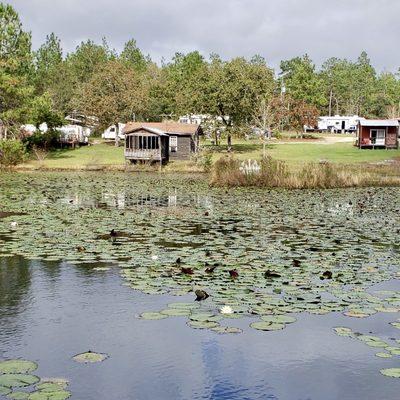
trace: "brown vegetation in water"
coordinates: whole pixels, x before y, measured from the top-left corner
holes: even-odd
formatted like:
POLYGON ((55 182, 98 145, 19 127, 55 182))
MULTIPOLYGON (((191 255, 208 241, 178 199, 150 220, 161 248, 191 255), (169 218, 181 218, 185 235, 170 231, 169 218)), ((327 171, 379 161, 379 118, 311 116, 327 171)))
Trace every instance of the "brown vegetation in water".
POLYGON ((379 165, 375 164, 349 165, 343 165, 326 162, 314 163, 307 163, 297 169, 290 169, 286 162, 267 157, 260 162, 260 171, 256 173, 245 173, 240 170, 241 161, 233 157, 228 156, 221 158, 213 165, 211 177, 211 186, 233 187, 246 186, 265 187, 272 188, 276 187, 294 189, 333 188, 356 187, 389 186, 400 186, 400 163, 385 164, 379 165))

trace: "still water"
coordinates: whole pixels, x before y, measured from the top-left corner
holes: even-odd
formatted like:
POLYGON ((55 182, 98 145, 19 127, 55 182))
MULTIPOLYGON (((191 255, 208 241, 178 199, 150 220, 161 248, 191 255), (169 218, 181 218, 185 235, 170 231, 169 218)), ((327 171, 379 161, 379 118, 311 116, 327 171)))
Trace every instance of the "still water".
MULTIPOLYGON (((276 246, 270 251, 276 266, 286 263, 285 257, 299 255, 316 269, 328 256, 324 252, 328 242, 330 259, 344 275, 350 274, 348 264, 358 271, 354 278, 364 284, 369 274, 381 272, 368 290, 372 293, 377 290, 400 291, 400 280, 393 279, 398 269, 398 240, 394 234, 396 206, 385 213, 371 207, 369 216, 354 214, 361 212, 349 199, 374 196, 375 202, 385 202, 383 192, 344 192, 329 194, 336 201, 323 207, 313 194, 274 193, 275 209, 255 205, 265 198, 265 193, 236 192, 234 197, 229 193, 210 190, 203 186, 192 196, 181 196, 191 185, 171 189, 161 200, 158 192, 149 185, 148 196, 103 196, 96 187, 90 193, 86 184, 83 195, 70 189, 68 196, 55 186, 59 177, 39 187, 33 194, 23 185, 32 179, 22 176, 23 182, 16 182, 14 177, 4 185, 12 202, 3 204, 4 211, 29 213, 29 204, 40 204, 41 213, 36 216, 36 222, 43 220, 56 233, 65 206, 82 214, 80 221, 87 224, 86 207, 95 207, 95 213, 124 211, 111 217, 121 225, 131 209, 135 222, 144 213, 143 221, 125 237, 116 246, 98 237, 99 232, 107 233, 108 222, 93 232, 86 228, 94 249, 101 243, 103 252, 114 249, 119 254, 105 253, 113 262, 91 262, 92 255, 82 264, 64 261, 30 259, 16 254, 27 252, 34 258, 43 253, 49 258, 60 257, 61 250, 50 256, 45 240, 56 240, 47 232, 37 252, 33 244, 44 234, 42 228, 29 230, 27 215, 14 217, 25 234, 18 233, 18 228, 9 229, 10 219, 3 225, 0 246, 12 243, 6 250, 15 255, 0 257, 0 360, 20 358, 37 362, 40 368, 34 373, 41 377, 68 378, 72 400, 173 400, 204 399, 249 400, 264 399, 297 400, 399 400, 400 379, 385 377, 379 373, 379 369, 400 367, 400 356, 384 359, 374 356, 380 349, 372 348, 357 340, 336 335, 332 327, 343 326, 364 334, 373 334, 394 345, 400 331, 389 323, 400 317, 400 312, 379 312, 366 318, 348 318, 338 311, 316 316, 309 312, 293 313, 298 321, 277 332, 256 331, 248 326, 255 318, 248 313, 228 324, 243 330, 241 334, 219 335, 209 330, 193 329, 186 325, 187 317, 174 317, 152 322, 137 317, 145 311, 162 310, 171 302, 194 302, 193 292, 177 297, 168 293, 146 294, 129 286, 118 263, 127 248, 133 248, 142 265, 152 265, 148 257, 153 253, 173 259, 182 252, 188 263, 194 263, 210 246, 210 240, 215 240, 216 255, 230 263, 229 255, 243 247, 236 257, 241 277, 246 273, 246 265, 261 269, 257 262, 274 242, 276 246), (109 355, 103 363, 89 365, 74 363, 72 356, 89 350, 109 355), (157 214, 156 208, 176 207, 180 200, 186 208, 174 211, 170 230, 164 229, 165 213, 157 214), (146 219, 154 222, 158 217, 161 223, 146 232, 143 227, 146 219), (370 225, 381 226, 387 241, 381 241, 377 230, 368 231, 370 225), (344 240, 329 241, 334 225, 344 240), (356 248, 365 238, 364 254, 360 257, 356 248), (228 207, 235 219, 223 218, 228 207), (285 204, 277 219, 281 198, 285 204), (186 250, 168 244, 174 240, 186 250), (367 274, 362 268, 371 260, 367 274), (346 207, 337 207, 338 197, 346 207), (110 270, 95 270, 106 265, 110 270), (257 222, 262 217, 265 225, 257 222), (301 225, 295 220, 301 217, 301 225)), ((73 252, 83 240, 77 226, 61 237, 76 240, 70 248, 65 244, 65 252, 73 252)), ((215 288, 225 285, 224 278, 218 277, 215 288)), ((399 192, 389 190, 388 195, 395 198, 399 192)), ((240 287, 240 279, 227 285, 240 287)), ((251 274, 246 279, 254 285, 251 274)), ((123 264, 129 270, 137 267, 123 264)))

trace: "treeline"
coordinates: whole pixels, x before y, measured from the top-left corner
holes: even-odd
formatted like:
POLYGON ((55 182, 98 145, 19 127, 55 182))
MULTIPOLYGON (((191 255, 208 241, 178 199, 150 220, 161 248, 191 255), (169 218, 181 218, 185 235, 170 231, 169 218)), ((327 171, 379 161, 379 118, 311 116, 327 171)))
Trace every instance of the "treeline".
MULTIPOLYGON (((333 58, 326 61, 319 69, 307 55, 280 62, 280 70, 275 73, 261 56, 255 56, 250 60, 240 57, 225 61, 216 54, 205 57, 196 51, 186 54, 177 53, 170 61, 157 64, 140 50, 134 39, 127 41, 122 52, 118 52, 110 47, 105 39, 100 45, 89 40, 80 44, 73 53, 64 54, 60 41, 55 34, 50 34, 38 51, 33 51, 31 45, 31 34, 23 29, 18 14, 11 6, 0 3, 0 117, 3 128, 16 135, 21 124, 30 123, 38 125, 45 121, 50 128, 62 125, 64 117, 73 111, 98 118, 100 128, 122 121, 130 120, 134 117, 138 120, 159 120, 187 114, 207 114, 219 117, 228 136, 241 133, 243 127, 257 127, 264 130, 283 128, 301 129, 303 125, 314 123, 317 115, 326 114, 356 114, 366 117, 398 117, 400 113, 400 83, 398 74, 386 72, 378 73, 371 64, 366 53, 362 53, 355 61, 333 58)), ((216 130, 216 126, 209 127, 216 130)))

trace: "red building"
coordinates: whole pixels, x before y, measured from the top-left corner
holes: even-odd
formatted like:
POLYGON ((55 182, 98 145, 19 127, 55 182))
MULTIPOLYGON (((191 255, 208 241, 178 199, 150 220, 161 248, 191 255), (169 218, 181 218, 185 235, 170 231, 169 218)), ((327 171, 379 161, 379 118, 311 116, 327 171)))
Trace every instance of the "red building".
POLYGON ((391 149, 397 149, 399 141, 399 120, 366 120, 359 120, 357 131, 358 137, 358 148, 368 148, 372 149, 376 148, 391 149))

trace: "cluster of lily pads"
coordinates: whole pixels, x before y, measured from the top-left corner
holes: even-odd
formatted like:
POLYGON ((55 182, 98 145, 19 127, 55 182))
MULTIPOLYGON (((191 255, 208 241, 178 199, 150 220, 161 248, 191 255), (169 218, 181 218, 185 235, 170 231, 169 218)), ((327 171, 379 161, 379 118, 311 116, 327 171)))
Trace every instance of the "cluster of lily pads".
POLYGON ((55 174, 0 175, 2 212, 8 213, 0 222, 0 256, 21 255, 27 258, 69 262, 73 264, 86 264, 100 273, 113 266, 119 267, 127 286, 149 295, 166 294, 185 297, 180 305, 168 306, 165 310, 146 311, 140 316, 145 319, 158 319, 179 316, 186 318, 189 327, 210 329, 220 333, 238 333, 238 328, 219 325, 225 319, 259 316, 250 326, 262 330, 279 330, 296 320, 291 314, 305 312, 316 314, 342 312, 349 317, 367 317, 378 312, 398 312, 400 308, 400 292, 395 292, 385 299, 370 293, 367 289, 374 284, 399 277, 400 236, 399 223, 400 209, 398 188, 293 191, 281 190, 235 189, 230 190, 209 188, 203 179, 160 175, 94 174, 55 174), (203 289, 210 295, 204 302, 187 304, 196 289, 203 289), (231 314, 219 312, 226 305, 233 309, 231 314))
POLYGON ((15 400, 66 400, 72 395, 68 390, 68 381, 59 378, 41 379, 37 376, 32 374, 38 367, 36 363, 30 361, 17 359, 11 360, 0 361, 0 396, 7 396, 8 399, 15 400))
MULTIPOLYGON (((333 329, 337 335, 345 337, 356 339, 362 342, 370 347, 380 349, 375 355, 380 358, 391 358, 394 356, 400 356, 400 339, 391 339, 396 342, 396 346, 382 339, 377 336, 369 335, 365 335, 354 331, 350 328, 346 327, 337 327, 333 329)), ((381 374, 389 377, 400 378, 400 367, 398 368, 386 368, 380 370, 381 374)), ((395 326, 400 322, 390 323, 395 326)), ((400 323, 397 327, 400 329, 400 323)))

